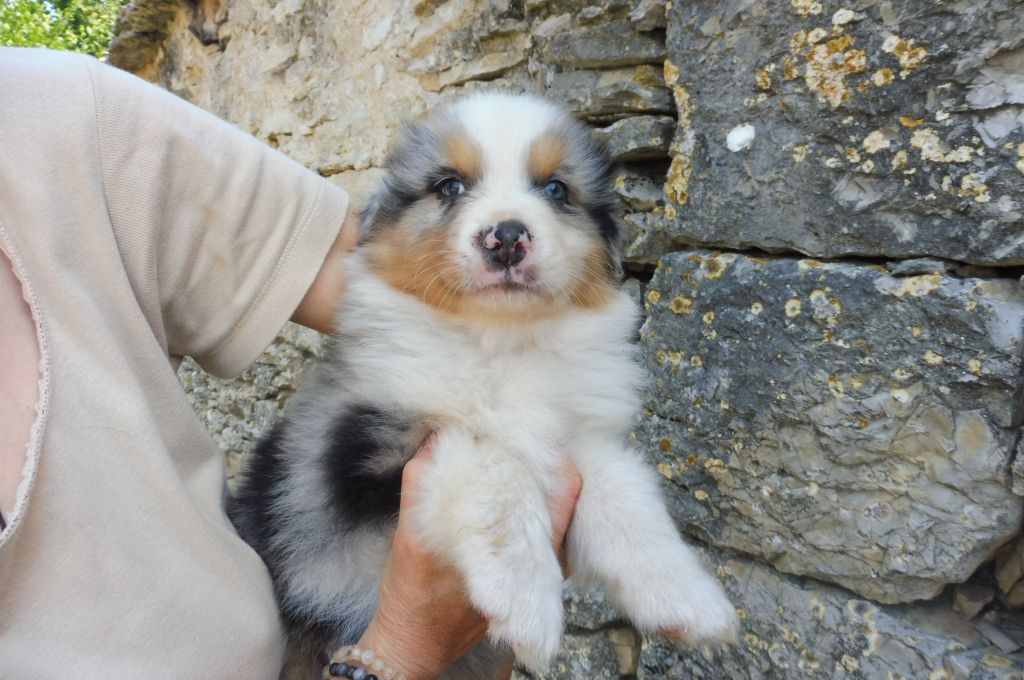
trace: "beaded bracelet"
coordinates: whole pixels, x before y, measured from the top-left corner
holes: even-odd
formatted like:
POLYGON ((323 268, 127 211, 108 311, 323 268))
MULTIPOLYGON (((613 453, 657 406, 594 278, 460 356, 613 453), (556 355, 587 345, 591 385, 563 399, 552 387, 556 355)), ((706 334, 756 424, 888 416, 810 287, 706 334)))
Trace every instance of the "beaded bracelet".
POLYGON ((340 648, 332 656, 331 663, 327 666, 328 677, 348 678, 352 680, 405 680, 405 676, 393 669, 382 659, 376 656, 373 651, 353 645, 340 648))

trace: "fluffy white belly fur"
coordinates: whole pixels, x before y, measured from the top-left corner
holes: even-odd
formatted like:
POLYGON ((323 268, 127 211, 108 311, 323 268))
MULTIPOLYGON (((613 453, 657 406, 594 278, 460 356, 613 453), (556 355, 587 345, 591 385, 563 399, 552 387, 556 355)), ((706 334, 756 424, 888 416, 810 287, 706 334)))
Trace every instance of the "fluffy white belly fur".
POLYGON ((613 302, 599 310, 575 310, 547 320, 487 325, 453 322, 443 314, 391 288, 358 265, 354 269, 349 299, 338 320, 340 341, 344 346, 345 361, 338 375, 348 393, 392 400, 403 409, 430 417, 433 430, 460 428, 482 437, 501 437, 515 448, 515 442, 569 445, 568 438, 580 432, 599 432, 612 437, 625 438, 639 407, 638 392, 643 383, 643 374, 635 361, 631 338, 636 333, 638 313, 635 305, 624 292, 618 292, 613 302))

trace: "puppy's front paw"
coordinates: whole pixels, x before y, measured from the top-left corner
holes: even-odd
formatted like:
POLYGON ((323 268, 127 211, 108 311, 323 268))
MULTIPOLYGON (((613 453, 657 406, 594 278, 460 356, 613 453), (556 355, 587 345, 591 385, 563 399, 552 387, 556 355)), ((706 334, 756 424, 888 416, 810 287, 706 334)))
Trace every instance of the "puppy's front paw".
POLYGON ((739 625, 737 613, 717 581, 697 566, 674 573, 663 572, 632 576, 628 583, 620 584, 615 597, 637 625, 643 630, 667 635, 691 645, 734 642, 739 625))
POLYGON ((739 621, 736 610, 726 596, 720 585, 709 576, 705 576, 706 581, 690 589, 690 596, 696 605, 676 614, 680 620, 676 625, 661 627, 658 632, 691 645, 735 643, 739 626, 739 621))
POLYGON ((529 604, 524 600, 508 618, 492 620, 489 627, 489 635, 494 639, 510 645, 518 661, 529 670, 535 672, 545 672, 551 665, 559 650, 561 642, 563 613, 561 602, 561 593, 560 588, 554 598, 550 597, 551 593, 529 604))
POLYGON ((552 558, 552 565, 535 565, 535 569, 525 568, 514 570, 508 567, 469 577, 468 582, 470 598, 489 620, 489 636, 493 641, 511 646, 518 661, 532 671, 544 671, 551 665, 560 647, 563 624, 562 593, 562 576, 557 564, 552 558))

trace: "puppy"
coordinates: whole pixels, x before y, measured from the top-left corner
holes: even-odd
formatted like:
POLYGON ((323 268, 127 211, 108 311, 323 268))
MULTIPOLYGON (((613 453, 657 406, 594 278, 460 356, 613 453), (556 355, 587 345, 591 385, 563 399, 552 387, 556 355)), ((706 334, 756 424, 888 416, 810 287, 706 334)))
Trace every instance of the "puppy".
POLYGON ((351 258, 348 288, 337 317, 337 333, 320 368, 255 454, 229 511, 241 534, 265 560, 275 581, 295 655, 310 658, 359 638, 373 614, 398 507, 402 467, 432 431, 437 437, 414 522, 423 545, 459 569, 472 604, 490 620, 489 637, 449 671, 448 678, 494 678, 507 647, 532 671, 547 668, 560 648, 563 574, 552 548, 552 530, 546 502, 567 456, 584 481, 567 541, 569 568, 575 578, 600 580, 613 603, 644 632, 672 634, 693 643, 727 639, 735 633, 736 614, 720 587, 681 539, 662 502, 656 476, 627 442, 645 379, 631 342, 639 310, 617 285, 620 231, 610 214, 613 203, 610 160, 581 123, 545 99, 482 93, 462 100, 405 129, 387 164, 383 186, 364 213, 364 240, 351 258))

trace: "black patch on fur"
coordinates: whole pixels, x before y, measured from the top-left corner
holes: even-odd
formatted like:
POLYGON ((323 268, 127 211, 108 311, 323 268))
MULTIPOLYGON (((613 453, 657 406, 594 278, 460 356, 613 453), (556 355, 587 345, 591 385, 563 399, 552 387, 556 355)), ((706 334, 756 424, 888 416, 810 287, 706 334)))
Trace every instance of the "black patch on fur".
POLYGON ((344 518, 355 524, 393 519, 399 508, 402 471, 401 466, 382 474, 369 468, 371 461, 391 446, 403 428, 396 418, 373 406, 357 406, 342 415, 331 428, 325 457, 326 473, 335 507, 344 518))
POLYGON ((609 246, 616 246, 620 239, 620 230, 618 225, 611 213, 611 208, 606 205, 601 205, 588 208, 587 213, 589 217, 597 226, 601 237, 609 246))
POLYGON ((278 525, 271 511, 272 500, 281 494, 287 481, 285 469, 280 460, 280 455, 283 436, 283 423, 278 423, 265 438, 260 441, 250 458, 250 463, 234 495, 228 498, 227 513, 241 536, 261 557, 270 569, 272 574, 276 573, 273 554, 268 550, 269 540, 278 525))
POLYGON ((582 133, 581 143, 586 150, 584 156, 583 167, 590 168, 587 192, 590 197, 590 203, 586 208, 587 215, 598 227, 599 234, 609 246, 610 252, 616 253, 621 244, 622 232, 612 213, 617 202, 613 189, 615 167, 606 144, 595 139, 592 134, 575 121, 582 133))

